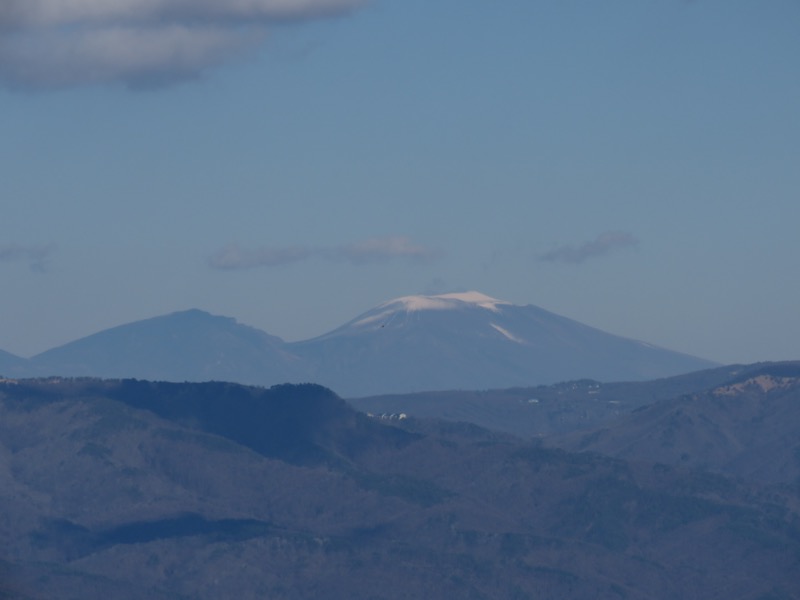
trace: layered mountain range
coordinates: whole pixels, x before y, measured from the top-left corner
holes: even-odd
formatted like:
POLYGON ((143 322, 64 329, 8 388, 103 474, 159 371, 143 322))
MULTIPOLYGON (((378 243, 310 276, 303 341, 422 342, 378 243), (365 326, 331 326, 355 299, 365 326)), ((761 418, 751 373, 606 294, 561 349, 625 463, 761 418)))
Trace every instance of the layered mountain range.
POLYGON ((352 405, 366 412, 379 415, 405 414, 410 418, 440 419, 455 422, 465 422, 530 439, 545 440, 548 445, 581 452, 590 451, 632 461, 647 461, 709 471, 760 482, 800 484, 800 361, 728 366, 650 381, 601 383, 590 379, 547 385, 484 391, 451 391, 385 395, 350 399, 352 405))
MULTIPOLYGON (((227 383, 171 383, 134 380, 58 379, 0 380, 0 598, 92 600, 258 598, 284 599, 521 598, 674 599, 787 599, 800 597, 800 507, 796 426, 800 412, 800 363, 723 369, 634 387, 583 381, 538 388, 525 404, 534 411, 561 396, 560 418, 575 427, 592 404, 631 401, 642 405, 592 434, 533 442, 468 424, 359 413, 325 387, 314 385, 279 385, 268 389, 227 383), (592 448, 613 456, 547 447, 551 444, 592 448), (754 472, 771 462, 781 466, 765 478, 754 472), (758 461, 736 463, 750 449, 758 461)), ((533 419, 528 436, 541 430, 533 419)))
POLYGON ((127 377, 171 381, 198 381, 221 380, 260 385, 272 385, 287 382, 316 382, 349 397, 381 393, 455 389, 482 389, 553 383, 569 379, 590 378, 604 381, 643 380, 700 370, 714 365, 709 361, 613 335, 531 305, 519 306, 475 292, 429 296, 406 296, 379 305, 333 331, 313 339, 290 343, 231 319, 193 309, 111 328, 26 359, 0 353, 0 374, 10 377, 59 376, 127 377))
POLYGON ((645 461, 713 471, 754 481, 773 483, 782 482, 800 484, 800 362, 761 364, 738 368, 730 378, 716 386, 639 407, 588 431, 570 433, 553 439, 552 443, 571 450, 596 452, 628 460, 645 461))

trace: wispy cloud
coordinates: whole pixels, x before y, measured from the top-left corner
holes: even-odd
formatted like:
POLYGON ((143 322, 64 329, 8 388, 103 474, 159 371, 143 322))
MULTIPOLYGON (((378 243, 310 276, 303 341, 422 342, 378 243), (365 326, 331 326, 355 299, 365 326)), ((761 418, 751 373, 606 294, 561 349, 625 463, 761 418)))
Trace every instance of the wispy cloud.
POLYGON ((251 52, 263 42, 271 25, 277 22, 313 20, 347 13, 365 4, 365 0, 0 0, 0 80, 9 85, 43 89, 102 83, 122 82, 131 87, 159 86, 197 77, 210 68, 251 52))
POLYGON ((47 262, 55 250, 54 244, 40 245, 0 244, 0 262, 27 262, 32 271, 43 272, 46 270, 47 262))
POLYGON ((540 260, 552 262, 558 262, 572 264, 581 264, 587 260, 604 256, 613 251, 623 248, 637 246, 639 242, 637 238, 628 232, 613 231, 600 234, 597 238, 579 245, 561 245, 539 256, 540 260))
POLYGON ((275 267, 300 262, 308 259, 317 258, 334 261, 345 261, 355 265, 402 260, 418 263, 428 262, 440 257, 442 253, 435 249, 413 242, 410 238, 402 236, 389 236, 368 239, 364 241, 333 247, 314 247, 306 246, 262 247, 247 249, 235 244, 228 245, 210 256, 208 262, 210 267, 223 270, 233 270, 263 267, 275 267))

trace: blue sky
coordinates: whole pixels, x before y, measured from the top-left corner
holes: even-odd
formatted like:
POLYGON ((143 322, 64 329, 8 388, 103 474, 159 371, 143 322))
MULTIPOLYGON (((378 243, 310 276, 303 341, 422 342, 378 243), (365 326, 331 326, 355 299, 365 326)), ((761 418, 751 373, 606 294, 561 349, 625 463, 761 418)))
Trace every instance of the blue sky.
POLYGON ((86 0, 12 0, 0 6, 0 309, 0 348, 24 357, 114 325, 193 307, 230 316, 291 341, 321 334, 379 303, 401 295, 475 290, 519 304, 533 304, 608 331, 722 362, 800 359, 800 3, 796 0, 522 1, 438 0, 127 0, 103 5, 86 0))

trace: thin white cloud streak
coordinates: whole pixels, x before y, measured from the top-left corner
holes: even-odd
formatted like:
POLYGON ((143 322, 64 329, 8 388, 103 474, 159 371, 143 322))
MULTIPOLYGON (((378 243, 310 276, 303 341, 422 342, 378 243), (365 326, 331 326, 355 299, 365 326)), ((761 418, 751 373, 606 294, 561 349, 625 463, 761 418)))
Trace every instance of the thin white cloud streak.
POLYGON ((0 0, 0 84, 31 89, 53 89, 92 84, 123 83, 131 87, 157 87, 200 76, 209 69, 254 52, 266 38, 271 23, 289 20, 310 20, 345 14, 365 4, 369 0, 0 0))
POLYGON ((250 21, 254 20, 269 21, 313 19, 343 13, 363 5, 366 0, 4 0, 0 7, 0 27, 21 28, 96 24, 177 21, 212 21, 227 20, 250 21))
POLYGON ((41 245, 0 244, 0 262, 27 262, 32 271, 43 272, 46 270, 47 261, 52 255, 55 250, 55 245, 51 244, 41 245))
POLYGON ((211 268, 222 270, 238 270, 255 268, 284 266, 314 258, 319 258, 337 262, 342 261, 355 265, 361 265, 401 260, 418 264, 430 262, 442 256, 441 251, 416 243, 404 236, 391 236, 379 238, 372 238, 361 242, 334 247, 312 247, 300 246, 278 247, 261 247, 253 249, 246 249, 234 244, 224 247, 209 257, 208 264, 211 268))
POLYGON ((232 31, 216 27, 188 27, 175 25, 166 27, 134 28, 113 27, 87 31, 79 35, 48 32, 40 35, 10 36, 0 39, 0 73, 7 81, 34 88, 57 88, 122 80, 130 87, 137 88, 157 86, 197 77, 208 68, 224 62, 258 45, 265 35, 263 30, 232 31))
POLYGON ((613 231, 600 234, 596 239, 584 243, 578 246, 572 245, 563 245, 539 256, 540 260, 551 262, 573 264, 580 264, 590 259, 599 258, 619 249, 637 246, 639 242, 637 238, 628 232, 613 231))

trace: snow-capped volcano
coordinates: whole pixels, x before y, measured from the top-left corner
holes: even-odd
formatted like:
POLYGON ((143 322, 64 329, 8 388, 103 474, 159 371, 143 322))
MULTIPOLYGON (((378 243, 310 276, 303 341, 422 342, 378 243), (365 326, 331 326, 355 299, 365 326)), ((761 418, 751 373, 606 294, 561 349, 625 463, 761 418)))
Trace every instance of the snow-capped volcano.
POLYGON ((313 382, 323 384, 345 397, 430 390, 499 388, 536 385, 583 378, 611 381, 649 379, 709 368, 713 363, 606 333, 531 305, 521 306, 475 292, 407 296, 384 302, 329 333, 303 342, 290 343, 227 318, 190 310, 115 327, 50 350, 27 360, 0 354, 0 375, 28 376, 66 375, 70 376, 131 377, 177 381, 227 380, 242 383, 268 385, 290 382, 313 382))
POLYGON ((348 324, 350 326, 376 329, 384 327, 392 322, 399 313, 411 313, 421 311, 465 310, 477 308, 481 308, 493 312, 499 312, 498 305, 510 305, 510 303, 492 298, 486 295, 474 292, 456 293, 429 296, 425 295, 416 295, 397 298, 381 304, 348 324))
POLYGON ((325 335, 292 345, 292 351, 314 365, 313 379, 346 395, 443 389, 479 389, 529 385, 583 378, 603 380, 637 380, 665 376, 713 366, 710 362, 606 333, 532 305, 520 306, 473 291, 429 296, 405 296, 381 304, 325 335))

